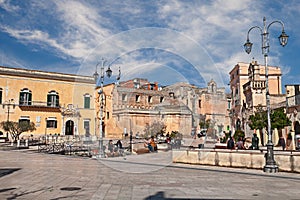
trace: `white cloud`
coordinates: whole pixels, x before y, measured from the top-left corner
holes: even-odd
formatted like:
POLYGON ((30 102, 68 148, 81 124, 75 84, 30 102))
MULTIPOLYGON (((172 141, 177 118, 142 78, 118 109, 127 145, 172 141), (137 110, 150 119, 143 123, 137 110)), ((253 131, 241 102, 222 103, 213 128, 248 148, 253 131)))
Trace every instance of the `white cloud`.
MULTIPOLYGON (((212 73, 212 69, 217 68, 221 77, 228 77, 228 73, 237 62, 249 62, 254 56, 257 61, 262 58, 259 42, 260 34, 251 34, 251 40, 258 42, 250 56, 243 52, 243 47, 248 29, 252 26, 262 24, 263 10, 266 9, 260 1, 241 0, 193 1, 151 1, 139 2, 127 1, 123 2, 101 1, 69 1, 63 0, 50 2, 48 6, 38 1, 34 1, 34 8, 37 12, 32 12, 22 23, 14 25, 1 25, 9 34, 25 44, 35 44, 65 59, 82 60, 82 69, 90 68, 88 74, 92 73, 98 60, 103 57, 113 60, 121 55, 125 70, 135 70, 137 66, 143 67, 143 71, 150 73, 155 68, 147 67, 149 63, 158 66, 167 66, 172 61, 178 65, 177 70, 188 74, 187 70, 174 58, 178 56, 190 62, 202 75, 207 76, 212 73), (148 59, 143 59, 143 55, 135 55, 129 52, 149 47, 169 51, 174 57, 159 58, 153 62, 148 59), (53 27, 45 27, 38 18, 42 14, 56 23, 53 27), (149 26, 159 26, 156 30, 149 28, 149 26), (163 32, 161 27, 167 28, 163 32)), ((280 65, 280 60, 274 58, 280 55, 275 47, 271 46, 273 54, 269 58, 280 65)), ((0 5, 4 3, 9 6, 7 1, 0 0, 0 5)))
POLYGON ((0 7, 9 12, 16 12, 20 9, 19 8, 18 6, 15 6, 10 3, 12 1, 8 0, 0 0, 0 7))

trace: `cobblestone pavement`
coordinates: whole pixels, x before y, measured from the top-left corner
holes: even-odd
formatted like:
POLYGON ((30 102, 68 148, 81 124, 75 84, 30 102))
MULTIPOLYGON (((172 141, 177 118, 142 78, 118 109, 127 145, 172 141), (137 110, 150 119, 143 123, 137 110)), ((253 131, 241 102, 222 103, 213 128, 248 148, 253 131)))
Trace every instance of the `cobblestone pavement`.
POLYGON ((43 154, 32 151, 25 150, 23 151, 0 151, 0 199, 24 199, 53 200, 76 199, 84 200, 92 199, 96 200, 101 199, 118 199, 122 200, 131 199, 172 199, 176 200, 181 199, 300 199, 299 186, 300 188, 300 174, 279 172, 275 174, 267 174, 259 170, 214 167, 194 165, 175 164, 171 162, 172 151, 166 152, 151 153, 140 155, 131 155, 124 157, 96 159, 79 157, 56 155, 43 154))

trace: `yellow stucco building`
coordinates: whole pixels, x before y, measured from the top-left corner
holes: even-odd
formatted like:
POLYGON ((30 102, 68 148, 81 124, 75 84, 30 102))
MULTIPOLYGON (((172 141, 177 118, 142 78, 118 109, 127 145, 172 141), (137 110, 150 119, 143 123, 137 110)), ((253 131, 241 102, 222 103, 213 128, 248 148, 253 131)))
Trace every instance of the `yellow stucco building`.
POLYGON ((35 122, 36 129, 34 132, 21 134, 24 135, 47 135, 51 134, 70 135, 95 135, 95 123, 96 119, 94 106, 95 100, 94 92, 95 82, 93 77, 75 75, 24 69, 16 68, 0 67, 0 121, 4 121, 8 120, 17 122, 22 121, 35 122))

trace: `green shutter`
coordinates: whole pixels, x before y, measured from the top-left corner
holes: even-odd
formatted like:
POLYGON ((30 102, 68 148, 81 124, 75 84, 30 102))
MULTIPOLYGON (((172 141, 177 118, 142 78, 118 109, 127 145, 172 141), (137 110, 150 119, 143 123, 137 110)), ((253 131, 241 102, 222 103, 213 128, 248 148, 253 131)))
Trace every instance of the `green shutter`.
POLYGON ((90 97, 89 96, 85 96, 84 99, 84 108, 89 109, 90 107, 90 97))
POLYGON ((24 93, 20 92, 19 97, 19 104, 22 105, 23 105, 23 94, 24 93))
POLYGON ((59 97, 60 96, 56 95, 56 99, 54 100, 56 100, 55 105, 57 107, 59 107, 59 97))
POLYGON ((47 96, 47 106, 51 106, 51 95, 49 93, 47 96))
POLYGON ((30 93, 28 93, 28 105, 32 105, 32 94, 30 93))

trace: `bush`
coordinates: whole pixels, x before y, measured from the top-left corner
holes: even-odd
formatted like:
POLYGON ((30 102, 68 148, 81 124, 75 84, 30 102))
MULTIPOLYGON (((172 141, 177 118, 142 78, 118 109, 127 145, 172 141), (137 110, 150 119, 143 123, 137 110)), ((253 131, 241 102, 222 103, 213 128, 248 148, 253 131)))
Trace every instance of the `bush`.
POLYGON ((177 131, 172 131, 170 135, 171 138, 178 139, 182 139, 182 134, 177 131))
POLYGON ((244 131, 240 130, 236 130, 234 136, 233 136, 235 141, 239 141, 237 140, 241 137, 244 138, 245 136, 245 135, 244 131))

